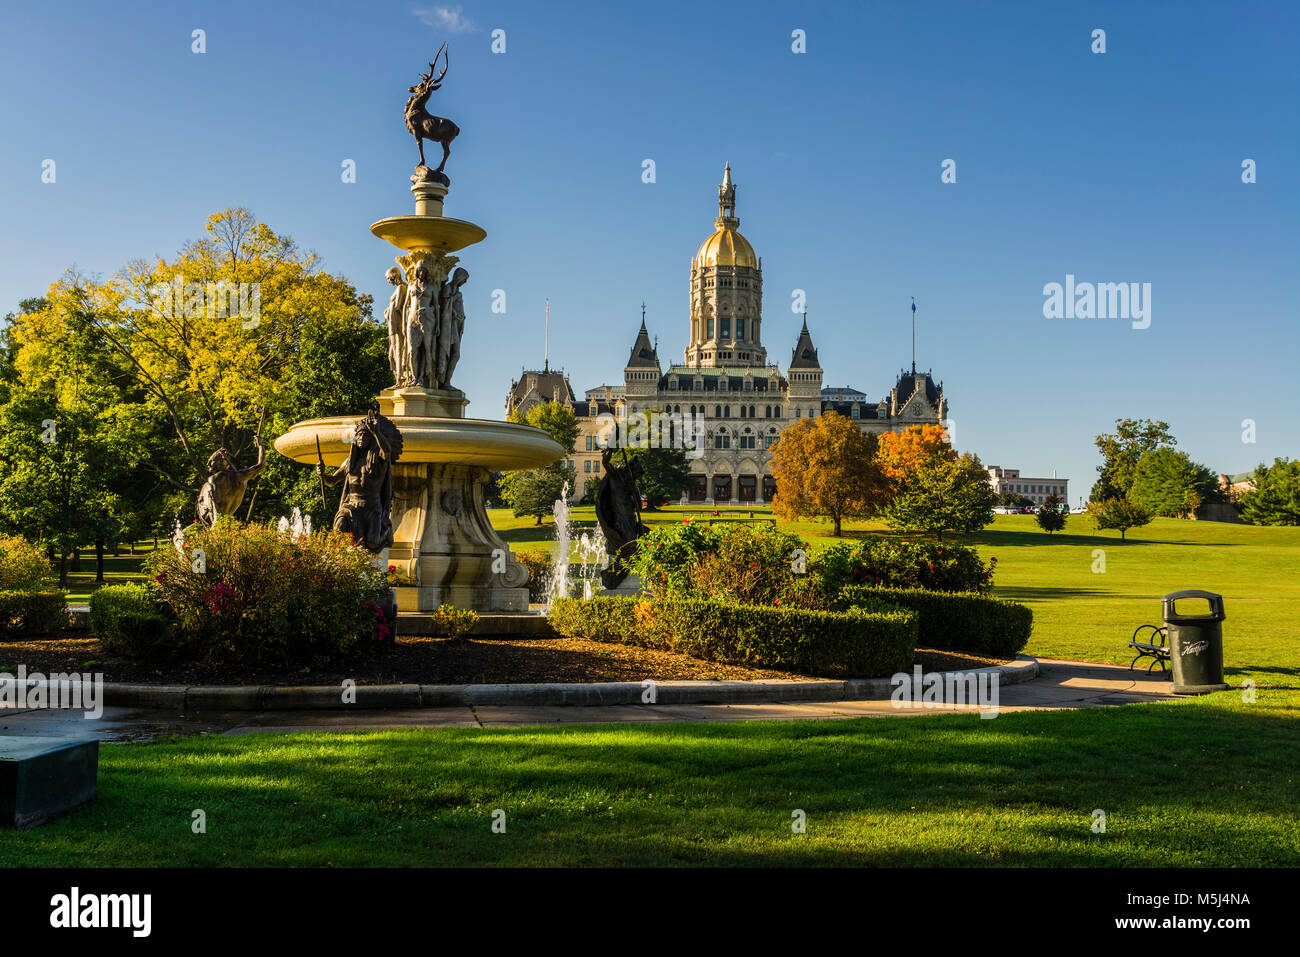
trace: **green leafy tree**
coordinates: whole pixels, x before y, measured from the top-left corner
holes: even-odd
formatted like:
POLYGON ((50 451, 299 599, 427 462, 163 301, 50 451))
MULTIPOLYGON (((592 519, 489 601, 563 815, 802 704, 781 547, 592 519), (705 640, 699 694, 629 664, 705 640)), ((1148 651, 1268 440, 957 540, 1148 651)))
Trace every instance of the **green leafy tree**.
POLYGON ((554 503, 562 497, 566 484, 571 491, 577 478, 574 468, 566 459, 542 468, 512 473, 515 477, 511 485, 511 505, 514 516, 535 516, 537 525, 541 524, 543 516, 551 515, 554 503))
POLYGON ((1064 529, 1067 518, 1064 499, 1058 495, 1050 494, 1036 511, 1035 515, 1038 526, 1050 534, 1064 529))
POLYGON ((988 474, 975 455, 967 453, 952 460, 941 454, 930 454, 895 483, 893 495, 883 509, 883 515, 890 523, 902 528, 933 533, 942 541, 945 532, 969 533, 986 527, 992 520, 992 509, 996 502, 996 495, 988 481, 988 474))
POLYGON ((1144 454, 1158 448, 1175 446, 1176 442, 1166 422, 1143 419, 1116 419, 1116 432, 1097 435, 1094 441, 1104 460, 1098 468, 1099 477, 1091 492, 1090 501, 1097 503, 1113 498, 1126 497, 1136 477, 1138 463, 1144 454))
POLYGON ((637 485, 645 500, 647 510, 653 510, 663 503, 679 499, 689 485, 690 477, 690 464, 683 449, 654 447, 643 449, 627 449, 628 459, 640 459, 644 470, 643 474, 637 478, 637 485))
POLYGON ((1033 500, 1022 494, 1013 492, 1003 492, 997 496, 997 505, 1010 508, 1023 508, 1032 507, 1034 504, 1033 500))
POLYGON ((1217 477, 1206 467, 1192 461, 1187 454, 1169 447, 1161 447, 1144 453, 1137 466, 1134 480, 1127 497, 1153 515, 1169 517, 1184 517, 1193 513, 1203 504, 1221 498, 1217 485, 1217 477))
POLYGON ((1253 525, 1292 526, 1300 525, 1300 460, 1277 458, 1271 466, 1259 465, 1253 475, 1254 488, 1244 493, 1241 499, 1243 517, 1253 525))
POLYGON ((574 411, 563 403, 552 401, 534 405, 525 413, 518 410, 511 414, 509 421, 542 429, 564 449, 564 457, 557 462, 539 469, 510 471, 503 474, 500 484, 501 499, 513 508, 515 516, 534 515, 540 525, 543 516, 551 514, 551 506, 560 495, 566 480, 572 492, 576 481, 575 470, 568 459, 575 451, 579 427, 574 411), (543 503, 543 498, 554 491, 549 500, 543 503))
POLYGON ((1121 541, 1125 541, 1127 529, 1144 526, 1151 521, 1152 515, 1140 505, 1123 498, 1112 498, 1102 502, 1089 504, 1088 510, 1098 530, 1110 529, 1119 530, 1121 534, 1121 541))

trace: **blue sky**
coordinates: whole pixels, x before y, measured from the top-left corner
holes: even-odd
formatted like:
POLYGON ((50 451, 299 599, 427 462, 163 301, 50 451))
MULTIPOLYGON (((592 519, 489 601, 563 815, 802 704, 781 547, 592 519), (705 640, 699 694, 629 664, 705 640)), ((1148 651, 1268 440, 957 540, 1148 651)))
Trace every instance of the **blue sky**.
POLYGON ((371 221, 408 212, 415 145, 401 123, 406 91, 443 38, 450 40, 451 68, 434 105, 463 129, 452 150, 447 214, 481 223, 489 238, 463 255, 469 322, 457 384, 471 397, 470 415, 498 417, 512 376, 541 363, 544 298, 552 299, 551 364, 567 368, 576 391, 620 379, 644 302, 664 360, 679 361, 689 325, 688 262, 712 227, 723 160, 732 164, 742 230, 765 260, 765 346, 784 367, 799 328, 790 292, 807 290, 808 319, 829 383, 884 396, 910 358, 909 297, 918 299, 917 364, 945 382, 959 445, 990 463, 1072 478, 1071 499, 1087 493, 1098 462, 1090 439, 1120 415, 1167 419, 1185 450, 1214 469, 1236 473, 1300 447, 1296 276, 1300 204, 1295 44, 1300 18, 1294 3, 1115 3, 437 3, 32 3, 3 0, 0 20, 0 314, 43 289, 69 265, 106 277, 130 259, 173 254, 217 208, 245 206, 382 301, 393 251, 367 231, 371 221), (1121 319, 1045 319, 1042 286, 1070 274, 1079 281, 1151 283, 1151 327, 1137 331, 1121 319), (507 315, 489 311, 492 289, 506 290, 507 315), (41 183, 41 162, 57 161, 57 184, 41 183), (192 30, 206 30, 207 53, 191 53, 192 30), (356 160, 357 183, 341 182, 342 160, 356 160), (1241 183, 1241 162, 1255 160, 1258 182, 1241 183), (490 52, 492 30, 505 30, 506 53, 490 52), (792 30, 805 30, 807 53, 791 52, 792 30), (939 181, 944 159, 956 161, 956 183, 939 181), (1242 443, 1242 420, 1255 420, 1256 444, 1242 443), (1106 53, 1090 52, 1096 28, 1106 30, 1106 53), (645 158, 655 160, 656 183, 641 182, 645 158))

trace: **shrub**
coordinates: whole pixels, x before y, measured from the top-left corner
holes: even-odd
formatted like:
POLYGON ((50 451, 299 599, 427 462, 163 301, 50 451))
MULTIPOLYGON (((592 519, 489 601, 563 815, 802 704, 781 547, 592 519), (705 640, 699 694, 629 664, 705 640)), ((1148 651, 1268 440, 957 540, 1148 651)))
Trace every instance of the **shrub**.
POLYGON ((435 608, 431 616, 433 630, 433 634, 446 637, 452 642, 461 642, 473 628, 478 620, 478 615, 474 611, 461 609, 451 605, 443 604, 435 608))
POLYGON ((920 589, 898 589, 848 585, 836 598, 836 607, 846 609, 859 606, 874 607, 881 601, 914 611, 918 618, 918 643, 920 647, 1010 658, 1024 649, 1032 631, 1033 617, 1031 610, 1025 606, 979 594, 934 592, 920 589))
POLYGON ((363 642, 389 641, 393 630, 384 610, 390 599, 385 572, 375 566, 372 556, 340 531, 321 531, 297 538, 270 525, 246 525, 224 518, 211 530, 195 524, 184 533, 184 555, 173 548, 160 549, 145 560, 161 605, 176 621, 180 636, 179 645, 190 653, 216 661, 237 659, 244 663, 269 664, 320 663, 352 652, 363 642), (202 552, 202 563, 193 555, 197 549, 202 552))
POLYGON ((657 597, 693 595, 695 586, 691 578, 693 570, 703 556, 712 550, 717 540, 716 527, 686 518, 682 523, 656 526, 639 538, 636 550, 627 562, 628 569, 638 577, 649 592, 657 597))
POLYGON ((734 604, 769 605, 776 607, 817 607, 822 604, 818 588, 808 586, 806 544, 795 534, 779 531, 769 526, 748 526, 740 524, 725 524, 712 527, 709 534, 710 546, 688 570, 690 586, 688 594, 734 604))
POLYGON ((516 560, 527 568, 529 572, 527 585, 530 603, 545 603, 550 582, 551 566, 549 554, 543 553, 516 552, 515 556, 516 560))
POLYGON ((821 576, 827 596, 833 601, 843 588, 852 585, 871 585, 895 588, 919 588, 950 592, 971 591, 985 593, 990 590, 997 559, 991 557, 987 566, 972 547, 950 543, 891 539, 875 536, 852 543, 832 543, 813 558, 811 570, 821 576))
POLYGON ((644 601, 622 597, 602 597, 586 600, 564 599, 553 602, 550 621, 555 630, 567 636, 645 646, 724 663, 784 670, 827 677, 862 677, 893 674, 910 666, 917 640, 917 617, 912 613, 878 602, 837 612, 751 606, 704 600, 664 600, 644 601))
POLYGON ((106 651, 134 658, 162 657, 179 651, 172 621, 160 606, 153 592, 144 584, 105 585, 91 594, 89 620, 92 633, 97 636, 106 651))
POLYGON ((37 591, 51 572, 50 566, 39 546, 29 542, 19 536, 9 535, 0 535, 0 591, 37 591))
POLYGON ((637 639, 637 606, 644 603, 639 599, 626 596, 604 596, 590 599, 558 598, 553 601, 547 619, 552 628, 561 635, 588 640, 611 643, 643 644, 637 639))
POLYGON ((67 594, 60 590, 5 589, 0 592, 0 636, 6 637, 33 634, 44 634, 55 631, 68 622, 67 594))

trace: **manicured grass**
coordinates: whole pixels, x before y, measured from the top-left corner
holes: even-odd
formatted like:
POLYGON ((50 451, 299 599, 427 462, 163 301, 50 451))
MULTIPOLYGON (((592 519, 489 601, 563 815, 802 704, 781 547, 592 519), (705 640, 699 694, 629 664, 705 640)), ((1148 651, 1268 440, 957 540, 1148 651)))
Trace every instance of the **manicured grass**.
MULTIPOLYGON (((1113 533, 1095 534, 1088 520, 1073 515, 1065 532, 1049 537, 1026 516, 1002 516, 974 540, 984 555, 998 558, 997 594, 1030 604, 1037 618, 1029 654, 1126 662, 1124 644, 1136 623, 1158 620, 1161 593, 1196 586, 1226 595, 1225 652, 1230 682, 1251 678, 1260 686, 1252 704, 1238 690, 1179 702, 1077 711, 1005 713, 992 721, 956 714, 844 721, 662 726, 644 725, 193 738, 154 745, 107 745, 101 749, 101 794, 92 806, 32 832, 0 832, 0 864, 259 865, 510 864, 633 865, 1300 865, 1300 750, 1295 746, 1300 710, 1300 631, 1293 618, 1300 601, 1300 531, 1159 520, 1121 544, 1113 533), (191 834, 191 811, 206 810, 208 834, 191 834), (791 833, 791 812, 807 811, 807 834, 791 833), (491 832, 491 811, 506 811, 507 833, 491 832), (1093 809, 1106 813, 1106 834, 1092 833, 1093 809), (1105 550, 1106 573, 1092 572, 1097 548, 1105 550)), ((496 512, 494 522, 517 547, 547 549, 554 528, 535 531, 496 512)), ((794 526, 815 546, 828 540, 825 525, 794 526)), ((680 509, 645 514, 647 521, 682 521, 680 509)), ((854 523, 850 535, 878 531, 872 523, 854 523)))
POLYGON ((0 833, 0 865, 675 865, 1300 865, 1300 754, 1294 746, 1299 694, 1265 691, 1254 706, 1229 693, 1198 701, 1069 712, 1010 713, 993 720, 955 714, 844 721, 210 737, 166 744, 105 746, 101 750, 100 796, 90 807, 33 831, 0 833), (195 808, 206 811, 207 834, 189 829, 195 808), (491 832, 493 810, 506 811, 506 834, 491 832), (796 808, 807 813, 807 833, 790 830, 796 808), (1106 812, 1106 833, 1092 833, 1094 808, 1106 812))

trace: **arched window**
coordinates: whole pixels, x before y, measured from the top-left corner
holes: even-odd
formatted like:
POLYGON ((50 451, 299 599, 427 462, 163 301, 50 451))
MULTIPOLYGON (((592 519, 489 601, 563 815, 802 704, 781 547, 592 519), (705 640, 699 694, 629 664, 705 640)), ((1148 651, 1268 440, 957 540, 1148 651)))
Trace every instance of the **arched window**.
POLYGON ((740 408, 740 417, 745 419, 746 415, 746 407, 742 405, 740 408))
POLYGON ((715 418, 722 417, 722 407, 715 404, 715 413, 714 411, 715 418))
POLYGON ((723 406, 723 418, 730 418, 731 416, 730 409, 730 405, 723 406))
POLYGON ((769 405, 765 407, 765 418, 772 418, 772 407, 769 405))

